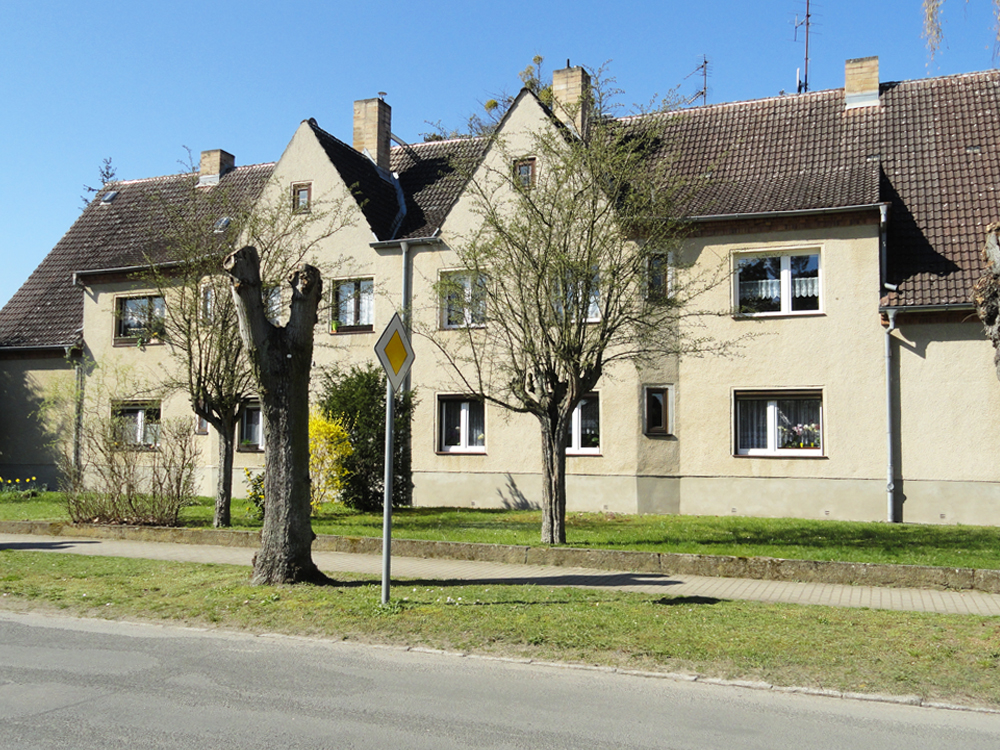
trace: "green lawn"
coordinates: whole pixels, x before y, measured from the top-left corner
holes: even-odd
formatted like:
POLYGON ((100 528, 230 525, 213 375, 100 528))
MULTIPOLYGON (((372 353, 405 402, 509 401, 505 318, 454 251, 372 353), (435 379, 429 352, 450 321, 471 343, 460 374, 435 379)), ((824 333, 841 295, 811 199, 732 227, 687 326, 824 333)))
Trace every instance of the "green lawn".
MULTIPOLYGON (((744 556, 767 556, 794 559, 832 560, 1000 569, 1000 527, 949 526, 738 517, 633 515, 597 513, 569 513, 567 520, 568 545, 580 547, 744 556)), ((538 511, 425 508, 395 509, 392 532, 395 538, 529 545, 538 545, 541 519, 538 511)), ((354 536, 382 536, 382 514, 357 514, 337 505, 329 505, 312 521, 315 533, 354 536)), ((0 493, 0 520, 68 520, 58 493, 46 493, 35 499, 11 502, 0 493)), ((184 525, 210 527, 213 512, 211 499, 201 498, 197 504, 182 511, 184 525)), ((244 500, 233 501, 233 528, 259 528, 260 522, 253 519, 244 500)))
POLYGON ((916 695, 932 700, 1000 707, 1000 618, 927 614, 659 596, 527 585, 466 585, 428 581, 396 581, 389 607, 380 607, 380 582, 370 577, 342 573, 331 586, 253 587, 246 568, 0 549, 0 608, 54 610, 74 615, 115 619, 138 619, 436 648, 506 656, 605 665, 634 669, 692 672, 704 675, 856 692, 916 695))

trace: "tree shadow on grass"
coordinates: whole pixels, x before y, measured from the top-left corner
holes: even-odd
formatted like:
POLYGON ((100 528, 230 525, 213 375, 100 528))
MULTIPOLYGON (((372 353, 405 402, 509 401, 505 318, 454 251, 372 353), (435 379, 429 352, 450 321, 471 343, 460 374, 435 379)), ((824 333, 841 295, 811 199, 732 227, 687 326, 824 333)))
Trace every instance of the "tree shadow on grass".
POLYGON ((70 550, 81 545, 88 544, 99 544, 100 542, 95 540, 91 541, 75 540, 71 541, 49 541, 15 542, 0 542, 0 551, 5 550, 18 550, 25 551, 29 550, 44 551, 57 551, 70 550))
POLYGON ((532 577, 491 577, 460 579, 403 579, 399 581, 392 581, 394 585, 404 586, 453 587, 491 585, 515 586, 568 587, 587 589, 619 588, 628 586, 659 587, 665 588, 680 585, 685 582, 654 574, 628 573, 608 573, 606 574, 554 574, 532 577))

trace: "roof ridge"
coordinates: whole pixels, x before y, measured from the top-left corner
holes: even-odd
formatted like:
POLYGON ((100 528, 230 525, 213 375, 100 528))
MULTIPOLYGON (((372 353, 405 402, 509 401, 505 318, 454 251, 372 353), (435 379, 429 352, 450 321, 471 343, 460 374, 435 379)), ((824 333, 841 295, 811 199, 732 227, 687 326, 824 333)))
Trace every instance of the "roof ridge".
MULTIPOLYGON (((198 175, 199 171, 168 174, 141 178, 127 179, 114 179, 105 184, 125 185, 129 185, 173 179, 194 177, 198 175)), ((253 164, 243 165, 236 166, 226 174, 250 169, 275 166, 278 162, 272 161, 253 164)))

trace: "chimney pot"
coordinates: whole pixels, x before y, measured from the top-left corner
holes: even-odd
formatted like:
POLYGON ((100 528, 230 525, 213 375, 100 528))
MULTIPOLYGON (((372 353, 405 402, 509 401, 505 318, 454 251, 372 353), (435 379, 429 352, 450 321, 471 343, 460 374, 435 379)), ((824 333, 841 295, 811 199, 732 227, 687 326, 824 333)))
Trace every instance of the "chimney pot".
POLYGON ((354 101, 353 146, 359 152, 366 151, 380 168, 389 169, 390 155, 391 107, 381 98, 354 101))
POLYGON ((867 57, 847 60, 845 66, 845 109, 851 109, 870 106, 876 106, 880 105, 879 92, 879 65, 877 56, 867 57))

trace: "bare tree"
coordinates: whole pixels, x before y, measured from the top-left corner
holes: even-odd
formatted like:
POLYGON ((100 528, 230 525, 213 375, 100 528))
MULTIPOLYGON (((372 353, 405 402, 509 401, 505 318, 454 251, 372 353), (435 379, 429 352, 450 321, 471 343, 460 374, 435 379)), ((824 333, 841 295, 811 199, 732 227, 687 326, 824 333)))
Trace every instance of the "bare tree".
MULTIPOLYGON (((929 54, 932 60, 943 42, 943 31, 941 21, 941 10, 944 0, 923 0, 924 29, 923 34, 926 40, 929 54)), ((993 30, 995 35, 994 50, 994 58, 1000 43, 1000 0, 993 0, 995 22, 993 30)))
POLYGON ((469 186, 479 227, 453 244, 463 270, 440 281, 439 294, 447 331, 427 330, 464 388, 509 411, 531 414, 538 420, 542 441, 543 493, 542 542, 563 543, 566 539, 566 447, 574 411, 612 363, 624 361, 639 363, 708 347, 710 342, 685 333, 681 318, 698 314, 689 304, 707 280, 682 280, 676 254, 682 234, 676 206, 686 187, 671 175, 670 130, 673 114, 659 113, 620 120, 608 117, 612 90, 597 71, 591 93, 567 113, 571 119, 592 109, 580 133, 547 123, 531 135, 531 146, 511 147, 500 131, 482 163, 469 168, 469 186))
POLYGON ((258 385, 267 440, 265 447, 265 511, 261 548, 254 557, 253 583, 270 584, 327 580, 311 559, 310 490, 308 430, 309 408, 309 383, 312 361, 314 331, 323 283, 317 268, 301 264, 288 278, 292 293, 288 323, 282 327, 269 321, 263 294, 259 256, 255 248, 248 246, 230 254, 223 266, 231 278, 240 331, 258 385))

